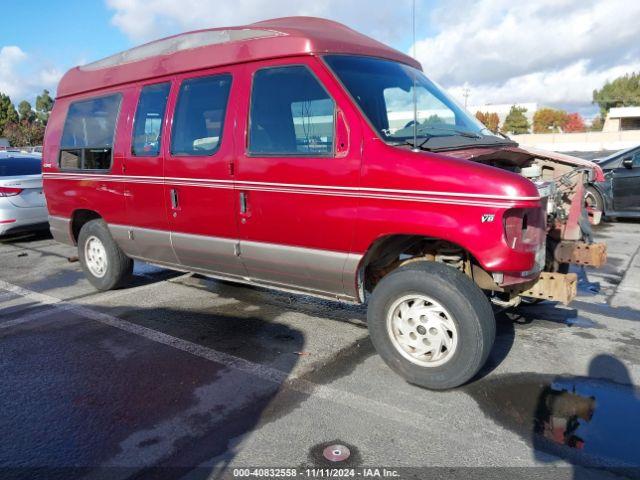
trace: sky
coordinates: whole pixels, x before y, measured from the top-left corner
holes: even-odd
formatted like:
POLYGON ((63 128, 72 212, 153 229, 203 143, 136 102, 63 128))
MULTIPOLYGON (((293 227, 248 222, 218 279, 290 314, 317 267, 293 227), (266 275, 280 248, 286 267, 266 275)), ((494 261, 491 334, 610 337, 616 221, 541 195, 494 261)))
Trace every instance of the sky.
POLYGON ((426 73, 462 102, 464 93, 468 90, 468 104, 536 102, 540 104, 579 112, 589 119, 598 109, 591 103, 592 91, 618 76, 640 70, 640 0, 416 0, 416 44, 412 40, 412 0, 319 0, 295 2, 284 0, 3 0, 3 25, 0 31, 0 92, 9 94, 16 105, 24 98, 34 104, 36 95, 45 88, 55 93, 57 82, 66 70, 76 65, 90 62, 150 40, 192 29, 246 24, 263 19, 294 15, 319 16, 336 20, 409 54, 415 52, 426 73))

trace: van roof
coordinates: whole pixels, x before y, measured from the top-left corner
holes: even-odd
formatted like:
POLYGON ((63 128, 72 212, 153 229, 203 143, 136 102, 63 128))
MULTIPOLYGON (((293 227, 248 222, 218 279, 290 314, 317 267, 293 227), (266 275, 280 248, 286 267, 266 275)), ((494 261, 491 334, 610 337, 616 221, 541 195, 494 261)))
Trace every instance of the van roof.
POLYGON ((315 17, 286 17, 263 21, 244 26, 200 30, 181 34, 154 41, 89 64, 70 69, 61 80, 56 94, 59 98, 136 81, 187 71, 270 58, 330 53, 346 53, 381 57, 397 61, 421 68, 416 60, 371 38, 357 32, 340 23, 315 17))

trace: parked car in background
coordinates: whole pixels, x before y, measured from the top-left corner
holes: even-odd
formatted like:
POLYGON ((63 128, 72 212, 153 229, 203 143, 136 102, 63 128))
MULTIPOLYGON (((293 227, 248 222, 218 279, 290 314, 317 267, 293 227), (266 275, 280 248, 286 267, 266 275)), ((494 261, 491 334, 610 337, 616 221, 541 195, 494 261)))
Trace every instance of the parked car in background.
POLYGON ((585 203, 588 209, 593 208, 604 212, 604 215, 610 218, 615 217, 640 217, 640 145, 638 145, 603 158, 595 160, 602 169, 605 175, 604 181, 591 182, 585 191, 585 203))
POLYGON ((48 228, 48 214, 42 188, 42 176, 41 159, 39 155, 0 151, 0 235, 22 231, 48 228))

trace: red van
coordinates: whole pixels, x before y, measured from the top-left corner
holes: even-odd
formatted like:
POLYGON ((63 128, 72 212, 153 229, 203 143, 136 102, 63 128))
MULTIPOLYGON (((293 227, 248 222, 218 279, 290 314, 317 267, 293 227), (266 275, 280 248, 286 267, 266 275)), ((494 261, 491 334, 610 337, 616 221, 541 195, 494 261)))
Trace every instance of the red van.
POLYGON ((134 259, 223 279, 352 302, 368 302, 368 324, 373 343, 388 365, 412 383, 436 389, 458 386, 475 375, 487 359, 494 340, 495 324, 492 306, 516 306, 522 299, 570 301, 575 294, 575 274, 565 274, 568 263, 599 265, 604 261, 604 246, 591 243, 588 217, 582 203, 584 183, 603 175, 596 165, 570 157, 523 149, 503 135, 488 130, 424 75, 416 60, 337 23, 315 18, 282 18, 240 27, 195 31, 153 42, 68 71, 58 86, 56 103, 47 127, 43 158, 44 186, 54 238, 77 247, 81 265, 91 283, 101 291, 125 286, 131 274, 134 259))

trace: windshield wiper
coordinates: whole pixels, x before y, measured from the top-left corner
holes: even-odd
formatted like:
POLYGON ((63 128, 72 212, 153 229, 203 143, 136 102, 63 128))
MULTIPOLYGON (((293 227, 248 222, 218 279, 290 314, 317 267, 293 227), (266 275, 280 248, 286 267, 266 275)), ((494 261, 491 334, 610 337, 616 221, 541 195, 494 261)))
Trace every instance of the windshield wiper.
POLYGON ((401 144, 408 145, 414 148, 428 151, 432 150, 424 145, 428 142, 428 141, 437 136, 428 134, 424 135, 424 134, 419 137, 418 138, 416 143, 413 142, 413 138, 408 139, 404 140, 401 144))
MULTIPOLYGON (((464 130, 448 128, 444 127, 432 126, 425 126, 417 131, 424 131, 429 129, 434 130, 438 130, 446 132, 451 132, 454 134, 465 137, 470 138, 479 139, 483 137, 480 134, 471 132, 464 130)), ((441 137, 446 135, 435 135, 431 134, 430 136, 432 137, 436 136, 441 137)), ((455 135, 450 135, 453 136, 455 135)))

